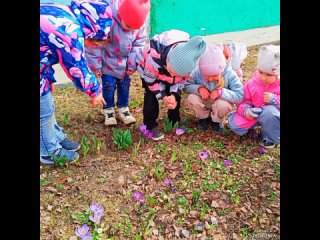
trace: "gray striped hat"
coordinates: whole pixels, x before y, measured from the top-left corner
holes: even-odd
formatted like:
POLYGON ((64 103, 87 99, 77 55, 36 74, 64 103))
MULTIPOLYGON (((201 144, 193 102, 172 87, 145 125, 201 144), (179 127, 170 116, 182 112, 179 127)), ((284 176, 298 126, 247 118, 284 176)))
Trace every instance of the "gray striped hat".
POLYGON ((176 47, 175 47, 170 50, 167 56, 167 59, 170 65, 174 72, 180 76, 186 76, 190 74, 197 66, 199 58, 203 54, 206 49, 206 42, 199 36, 195 36, 191 38, 190 38, 188 42, 177 43, 176 47))

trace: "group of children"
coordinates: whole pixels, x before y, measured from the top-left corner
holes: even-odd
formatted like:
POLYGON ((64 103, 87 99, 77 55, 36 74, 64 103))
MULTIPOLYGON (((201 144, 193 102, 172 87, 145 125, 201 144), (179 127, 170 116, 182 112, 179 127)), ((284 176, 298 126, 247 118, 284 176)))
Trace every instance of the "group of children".
MULTIPOLYGON (((236 134, 243 135, 256 126, 260 124, 263 138, 261 144, 268 149, 280 143, 280 47, 274 45, 262 46, 259 50, 257 68, 252 79, 243 86, 243 74, 240 65, 247 55, 247 49, 244 43, 238 42, 227 44, 217 43, 208 45, 202 37, 198 36, 191 37, 187 32, 173 29, 155 35, 147 43, 146 20, 150 10, 150 0, 110 0, 108 4, 108 10, 99 16, 107 15, 112 16, 112 24, 105 25, 108 33, 98 41, 91 41, 95 38, 90 35, 84 45, 84 53, 87 65, 95 76, 95 85, 99 86, 97 78, 101 78, 103 101, 104 124, 108 126, 117 125, 115 106, 121 121, 125 124, 133 124, 136 120, 131 114, 129 108, 129 99, 131 76, 136 70, 140 77, 144 91, 143 122, 152 133, 152 139, 156 141, 162 139, 164 135, 158 126, 157 121, 159 114, 159 99, 163 101, 168 110, 167 114, 169 119, 173 124, 180 122, 181 92, 184 91, 188 94, 187 105, 195 114, 198 119, 197 128, 202 131, 211 126, 214 131, 222 133, 224 128, 223 122, 227 116, 231 130, 236 134), (238 111, 230 113, 236 105, 238 111), (117 89, 117 101, 115 105, 115 93, 117 89)), ((71 2, 94 5, 106 0, 75 0, 71 2)), ((69 144, 74 144, 72 151, 80 147, 68 139, 69 144)), ((41 162, 48 163, 51 155, 47 154, 47 162, 43 156, 41 162)), ((87 8, 88 15, 93 14, 91 9, 87 8)), ((72 161, 76 158, 70 157, 68 161, 72 161)), ((69 74, 73 80, 75 74, 69 74)), ((100 92, 96 90, 95 95, 100 92)))

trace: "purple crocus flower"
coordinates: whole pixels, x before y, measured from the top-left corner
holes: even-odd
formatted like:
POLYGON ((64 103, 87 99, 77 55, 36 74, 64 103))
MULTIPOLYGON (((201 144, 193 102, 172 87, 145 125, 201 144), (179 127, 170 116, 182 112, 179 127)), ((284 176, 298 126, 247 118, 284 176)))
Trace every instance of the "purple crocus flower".
POLYGON ((83 240, 85 239, 87 240, 91 240, 92 238, 90 231, 90 230, 87 224, 85 224, 81 226, 76 229, 75 232, 76 236, 77 236, 83 240))
POLYGON ((144 204, 144 201, 141 200, 139 205, 140 205, 141 208, 144 204))
POLYGON ((143 133, 146 138, 151 139, 153 136, 153 132, 149 130, 145 130, 143 133))
POLYGON ((144 196, 143 193, 139 192, 140 191, 135 191, 134 194, 134 198, 136 201, 140 201, 144 196))
POLYGON ((103 215, 104 210, 103 206, 95 202, 93 202, 90 207, 90 209, 93 213, 98 215, 101 216, 103 215))
POLYGON ((172 180, 168 178, 164 179, 164 184, 167 186, 171 186, 172 184, 172 180))
POLYGON ((231 161, 227 159, 227 160, 224 161, 224 165, 227 167, 229 167, 231 165, 231 161))
POLYGON ((147 129, 145 128, 147 128, 145 124, 141 124, 139 127, 139 131, 142 133, 144 133, 147 129))
POLYGON ((173 194, 174 193, 176 192, 176 188, 174 186, 172 189, 173 194))
POLYGON ((181 135, 185 133, 186 129, 184 128, 176 128, 176 135, 180 136, 181 135))
POLYGON ((101 219, 102 215, 103 214, 99 215, 101 214, 92 214, 94 215, 90 215, 89 218, 91 221, 97 224, 100 224, 101 219))
POLYGON ((90 233, 89 234, 84 236, 81 240, 92 240, 92 237, 90 233))
POLYGON ((259 151, 260 156, 261 155, 266 153, 267 151, 265 147, 260 146, 258 151, 259 151))
POLYGON ((199 157, 203 160, 205 160, 208 156, 208 152, 206 151, 199 151, 199 157))

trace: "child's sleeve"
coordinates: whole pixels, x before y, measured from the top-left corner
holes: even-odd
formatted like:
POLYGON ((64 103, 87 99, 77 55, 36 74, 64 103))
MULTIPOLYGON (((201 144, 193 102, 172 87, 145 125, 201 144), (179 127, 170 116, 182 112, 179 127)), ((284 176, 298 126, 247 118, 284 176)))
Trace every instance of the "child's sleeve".
POLYGON ((85 48, 85 55, 87 63, 90 69, 95 72, 99 70, 101 71, 102 65, 102 56, 104 49, 99 47, 94 47, 96 48, 85 48))
POLYGON ((83 44, 79 44, 76 46, 71 46, 71 51, 66 51, 63 49, 57 49, 58 54, 60 57, 59 61, 64 71, 67 75, 73 82, 76 87, 83 92, 89 96, 92 97, 99 95, 101 92, 101 88, 99 80, 95 76, 89 68, 86 61, 84 52, 84 48, 83 44))
POLYGON ((234 103, 241 103, 241 102, 244 98, 244 92, 243 85, 240 80, 239 78, 234 71, 230 69, 231 70, 227 72, 224 77, 228 80, 228 86, 225 87, 220 90, 222 90, 220 98, 229 102, 234 103))
POLYGON ((252 100, 251 95, 249 89, 248 83, 246 83, 244 87, 244 98, 242 102, 240 103, 237 109, 238 114, 242 115, 243 117, 244 115, 244 113, 246 109, 251 108, 252 108, 253 104, 252 105, 252 100))
POLYGON ((132 48, 131 51, 128 56, 127 67, 128 70, 135 71, 137 68, 136 62, 137 58, 137 54, 142 51, 146 44, 147 36, 146 27, 144 24, 143 26, 140 30, 136 36, 136 38, 132 44, 132 48))
POLYGON ((280 108, 280 94, 273 94, 273 98, 271 99, 270 104, 276 106, 279 110, 280 108))
POLYGON ((196 70, 192 71, 190 75, 190 79, 186 81, 184 88, 185 92, 189 94, 199 94, 198 90, 201 85, 202 84, 199 84, 197 80, 200 78, 200 73, 198 67, 196 70))

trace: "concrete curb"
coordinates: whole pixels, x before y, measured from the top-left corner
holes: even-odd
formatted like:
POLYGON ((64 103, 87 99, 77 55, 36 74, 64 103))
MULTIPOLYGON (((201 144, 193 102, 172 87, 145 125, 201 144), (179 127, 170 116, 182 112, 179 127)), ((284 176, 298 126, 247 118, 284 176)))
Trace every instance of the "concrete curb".
MULTIPOLYGON (((204 39, 210 44, 217 42, 221 42, 226 43, 234 41, 239 41, 243 42, 247 44, 247 46, 251 46, 274 42, 276 41, 280 41, 280 25, 274 26, 247 30, 234 32, 230 32, 210 35, 204 36, 204 39)), ((55 70, 55 77, 57 81, 56 85, 73 85, 70 79, 66 75, 63 71, 59 64, 52 66, 55 70)))

